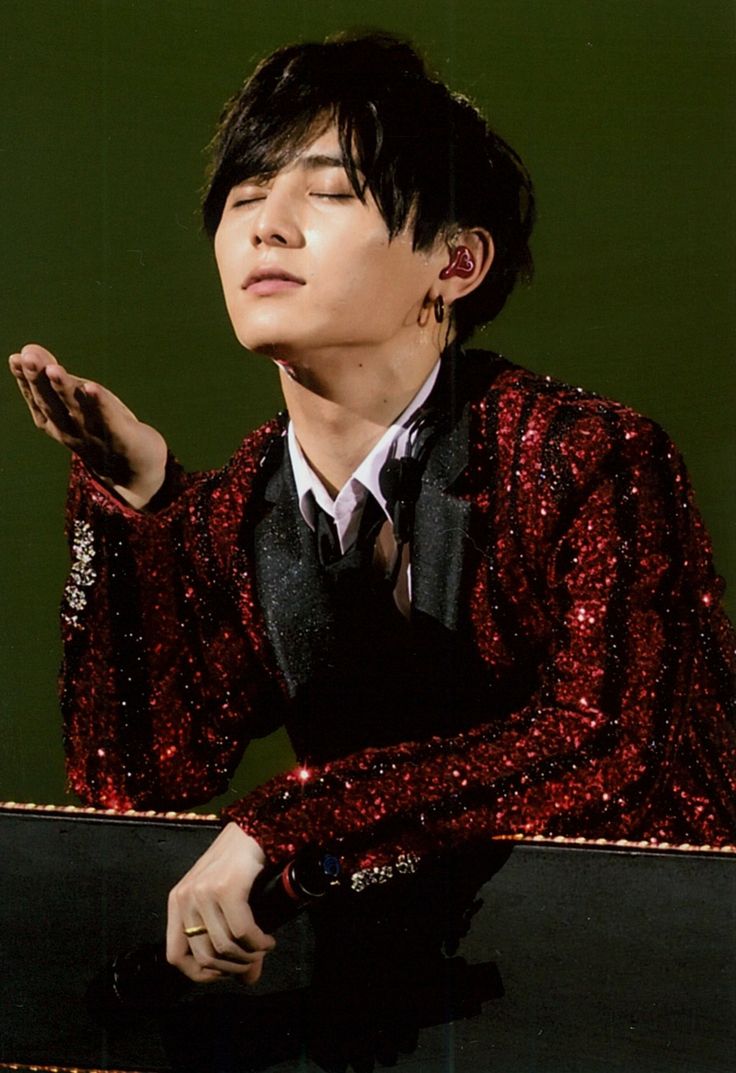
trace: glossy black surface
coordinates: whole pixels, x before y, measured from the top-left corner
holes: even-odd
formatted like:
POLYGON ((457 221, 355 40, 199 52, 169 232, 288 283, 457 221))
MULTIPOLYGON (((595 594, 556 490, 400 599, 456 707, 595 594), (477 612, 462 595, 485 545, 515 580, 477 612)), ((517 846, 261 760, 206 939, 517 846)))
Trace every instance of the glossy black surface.
MULTIPOLYGON (((97 970, 116 953, 163 936, 166 891, 214 838, 216 825, 0 811, 0 947, 2 951, 0 1062, 104 1069, 214 1073, 371 1069, 398 1060, 398 1068, 429 1073, 686 1073, 727 1073, 732 1067, 736 1030, 736 971, 733 960, 736 857, 718 854, 519 844, 481 892, 483 905, 454 957, 440 956, 426 890, 346 898, 332 912, 323 903, 313 928, 304 916, 283 927, 261 983, 252 992, 230 984, 196 990, 169 1014, 104 1030, 91 1020, 85 1006, 85 990, 97 970)), ((433 879, 437 907, 450 897, 433 879)))

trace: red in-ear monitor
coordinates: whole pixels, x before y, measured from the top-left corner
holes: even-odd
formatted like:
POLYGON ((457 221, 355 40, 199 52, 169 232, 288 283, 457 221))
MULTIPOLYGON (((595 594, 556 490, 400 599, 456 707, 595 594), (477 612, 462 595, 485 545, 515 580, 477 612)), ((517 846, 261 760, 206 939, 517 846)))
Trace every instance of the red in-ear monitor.
POLYGON ((446 267, 440 273, 440 279, 446 279, 455 276, 462 278, 469 278, 475 270, 475 261, 468 247, 461 245, 454 250, 450 261, 446 267))

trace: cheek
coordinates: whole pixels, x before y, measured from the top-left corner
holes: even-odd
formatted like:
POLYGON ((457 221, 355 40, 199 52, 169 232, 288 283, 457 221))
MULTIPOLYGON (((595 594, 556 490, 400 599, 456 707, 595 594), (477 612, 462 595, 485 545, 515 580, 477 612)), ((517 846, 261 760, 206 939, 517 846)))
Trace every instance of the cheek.
POLYGON ((355 302, 358 307, 367 307, 372 316, 380 315, 381 309, 396 304, 402 304, 405 296, 415 283, 410 262, 401 250, 387 243, 385 230, 376 228, 375 232, 358 236, 347 231, 342 241, 323 243, 317 257, 319 290, 325 300, 342 306, 347 302, 355 302))
POLYGON ((382 309, 387 316, 401 319, 422 300, 426 288, 424 282, 426 273, 413 254, 397 242, 390 245, 378 242, 366 248, 360 271, 355 275, 360 281, 363 302, 373 315, 379 315, 382 309))
POLYGON ((214 247, 215 260, 223 289, 226 293, 243 282, 239 270, 238 244, 232 240, 226 229, 221 226, 215 234, 214 247))

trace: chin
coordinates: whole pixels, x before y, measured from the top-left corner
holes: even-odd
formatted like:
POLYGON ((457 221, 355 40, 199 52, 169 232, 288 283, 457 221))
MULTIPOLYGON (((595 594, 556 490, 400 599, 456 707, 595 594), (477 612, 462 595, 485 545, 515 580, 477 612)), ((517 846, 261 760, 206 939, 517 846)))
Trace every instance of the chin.
POLYGON ((246 349, 257 352, 270 352, 284 336, 284 332, 277 329, 277 325, 255 325, 250 320, 248 324, 233 324, 236 337, 241 345, 246 349))
POLYGON ((279 336, 248 332, 237 335, 238 341, 246 350, 263 355, 270 358, 278 358, 286 349, 291 349, 290 345, 279 336))
POLYGON ((256 317, 248 317, 247 323, 243 317, 239 323, 234 321, 233 325, 237 339, 245 349, 270 355, 280 346, 299 345, 302 333, 284 322, 285 318, 277 316, 262 316, 256 317))

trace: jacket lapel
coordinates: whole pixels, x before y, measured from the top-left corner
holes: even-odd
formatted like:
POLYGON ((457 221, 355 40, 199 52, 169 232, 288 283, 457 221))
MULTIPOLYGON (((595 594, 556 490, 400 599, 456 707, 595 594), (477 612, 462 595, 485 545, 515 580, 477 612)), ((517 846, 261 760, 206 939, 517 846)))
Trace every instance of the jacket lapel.
POLYGON ((442 419, 442 429, 432 448, 422 479, 422 486, 416 509, 411 558, 413 611, 427 615, 452 631, 457 628, 460 596, 470 512, 470 504, 454 495, 449 489, 466 468, 468 459, 468 403, 457 405, 455 360, 451 357, 452 366, 442 384, 438 381, 439 403, 446 408, 442 419))
MULTIPOLYGON (((479 519, 473 510, 472 497, 460 497, 461 490, 468 490, 472 404, 487 394, 494 380, 509 365, 506 360, 490 352, 464 351, 458 346, 451 345, 444 354, 441 371, 428 403, 437 413, 440 432, 432 448, 423 476, 421 493, 417 504, 412 552, 412 603, 414 611, 430 617, 450 631, 457 631, 465 580, 476 556, 477 534, 470 529, 479 519)), ((494 448, 490 443, 483 448, 487 452, 494 448)))
POLYGON ((268 636, 291 698, 312 678, 321 661, 321 653, 330 650, 334 624, 330 606, 319 578, 319 568, 313 535, 300 514, 296 490, 285 444, 281 439, 279 465, 265 488, 266 512, 256 525, 254 533, 254 563, 257 595, 268 636))

